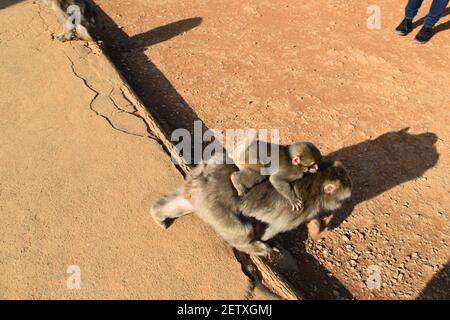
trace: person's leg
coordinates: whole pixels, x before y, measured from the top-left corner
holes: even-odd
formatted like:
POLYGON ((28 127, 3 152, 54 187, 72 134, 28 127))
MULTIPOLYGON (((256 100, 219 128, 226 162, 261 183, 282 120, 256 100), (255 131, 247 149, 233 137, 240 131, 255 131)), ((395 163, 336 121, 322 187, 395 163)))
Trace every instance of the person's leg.
POLYGON ((423 0, 409 0, 407 5, 405 9, 405 18, 411 20, 416 16, 423 2, 423 0))
POLYGON ((415 38, 415 41, 422 44, 427 43, 431 38, 433 34, 433 27, 441 17, 449 1, 450 0, 433 0, 430 10, 425 19, 424 25, 415 38))
POLYGON ((401 23, 397 27, 395 31, 400 35, 404 36, 408 34, 412 31, 413 23, 412 25, 413 18, 417 15, 418 11, 421 6, 423 2, 423 0, 409 0, 405 9, 405 17, 401 23))
POLYGON ((430 10, 425 19, 424 26, 424 27, 428 28, 432 28, 438 21, 442 15, 449 2, 449 0, 433 0, 430 10))

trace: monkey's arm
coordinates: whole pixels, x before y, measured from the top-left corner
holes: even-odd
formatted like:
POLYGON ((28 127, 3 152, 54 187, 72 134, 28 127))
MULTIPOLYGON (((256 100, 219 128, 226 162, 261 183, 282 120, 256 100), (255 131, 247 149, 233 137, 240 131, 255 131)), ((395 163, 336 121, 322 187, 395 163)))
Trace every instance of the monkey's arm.
POLYGON ((293 211, 303 210, 303 202, 301 198, 296 194, 289 181, 284 178, 282 173, 278 172, 272 175, 271 175, 269 179, 273 187, 284 197, 291 202, 293 211))

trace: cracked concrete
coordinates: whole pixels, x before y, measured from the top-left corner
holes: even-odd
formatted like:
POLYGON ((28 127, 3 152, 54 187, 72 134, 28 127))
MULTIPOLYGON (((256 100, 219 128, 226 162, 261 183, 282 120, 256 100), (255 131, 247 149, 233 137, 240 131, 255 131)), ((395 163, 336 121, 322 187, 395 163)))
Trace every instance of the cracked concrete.
POLYGON ((193 217, 188 217, 168 230, 162 230, 151 221, 148 212, 150 204, 161 195, 176 188, 183 179, 158 141, 127 86, 98 49, 82 42, 62 43, 53 41, 51 32, 57 33, 60 27, 52 14, 38 2, 26 1, 0 10, 0 61, 0 110, 2 114, 0 148, 0 298, 61 299, 117 298, 166 299, 184 298, 201 299, 240 299, 246 297, 249 284, 230 248, 221 241, 211 229, 193 217), (72 265, 80 266, 81 273, 81 290, 67 289, 67 268, 72 265))
MULTIPOLYGON (((115 97, 120 97, 124 106, 120 107, 116 101, 112 96, 112 94, 118 91, 111 83, 112 88, 107 95, 98 91, 84 78, 80 76, 76 70, 75 64, 69 56, 67 56, 70 63, 73 74, 82 81, 85 86, 94 94, 89 104, 89 107, 96 115, 101 117, 107 121, 111 127, 123 133, 141 137, 156 138, 143 118, 138 113, 138 111, 124 95, 122 87, 120 89, 121 95, 115 97)), ((96 81, 107 81, 99 79, 96 81)))

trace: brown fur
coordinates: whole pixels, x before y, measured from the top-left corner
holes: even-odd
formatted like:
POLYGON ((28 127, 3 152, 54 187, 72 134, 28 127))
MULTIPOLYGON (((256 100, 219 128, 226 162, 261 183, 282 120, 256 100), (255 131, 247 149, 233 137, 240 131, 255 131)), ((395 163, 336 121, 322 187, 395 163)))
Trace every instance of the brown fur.
POLYGON ((242 158, 235 162, 240 170, 232 174, 231 179, 234 186, 241 197, 244 194, 255 185, 265 180, 268 177, 261 174, 261 169, 267 167, 259 157, 259 153, 256 152, 256 163, 252 163, 250 159, 250 149, 257 150, 261 148, 266 151, 269 158, 273 156, 272 149, 274 147, 278 149, 278 168, 270 175, 269 180, 273 187, 290 202, 294 210, 303 210, 303 203, 301 195, 295 193, 295 190, 291 187, 290 183, 301 178, 309 171, 311 166, 316 165, 321 161, 322 156, 318 148, 309 142, 299 142, 288 146, 282 145, 277 145, 256 140, 243 150, 242 158), (294 160, 299 162, 296 164, 293 163, 294 160))
POLYGON ((345 170, 340 163, 324 164, 317 174, 307 175, 300 181, 294 181, 294 189, 306 199, 305 208, 301 215, 293 215, 289 201, 279 194, 268 180, 256 186, 242 198, 238 197, 230 179, 231 174, 239 169, 234 165, 219 165, 212 162, 200 165, 193 173, 192 178, 188 179, 184 187, 177 192, 167 196, 157 202, 151 209, 152 216, 158 224, 166 226, 167 219, 174 219, 193 212, 210 225, 231 245, 241 251, 251 254, 266 255, 271 252, 271 248, 263 242, 270 239, 279 233, 291 230, 304 223, 313 219, 323 210, 334 210, 340 207, 343 201, 350 196, 351 183, 345 170), (254 240, 254 231, 252 225, 244 220, 242 215, 255 218, 268 224, 268 226, 260 240, 254 240), (335 192, 328 194, 324 191, 326 187, 331 185, 335 186, 335 192))

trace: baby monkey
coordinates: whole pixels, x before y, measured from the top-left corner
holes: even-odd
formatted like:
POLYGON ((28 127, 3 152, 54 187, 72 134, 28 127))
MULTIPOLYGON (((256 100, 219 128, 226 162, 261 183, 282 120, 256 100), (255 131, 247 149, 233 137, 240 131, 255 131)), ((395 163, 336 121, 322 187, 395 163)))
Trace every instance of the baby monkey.
POLYGON ((303 201, 300 195, 296 193, 291 184, 292 182, 302 178, 307 173, 316 173, 318 170, 318 165, 322 158, 320 151, 315 145, 309 142, 300 142, 290 145, 277 145, 262 141, 254 140, 244 150, 236 164, 240 171, 231 174, 231 181, 240 196, 244 195, 250 188, 266 179, 269 174, 269 180, 275 189, 290 202, 294 211, 298 211, 303 210, 303 201), (263 170, 269 168, 269 164, 263 161, 261 154, 261 148, 266 148, 267 159, 270 159, 270 165, 274 164, 273 160, 278 161, 275 165, 275 170, 271 173, 264 173, 263 170), (252 160, 256 157, 256 161, 252 160))
POLYGON ((62 42, 79 39, 86 41, 91 41, 93 40, 89 33, 87 28, 92 26, 96 23, 97 14, 88 0, 44 0, 56 14, 58 18, 63 25, 63 32, 55 37, 57 39, 62 42))

